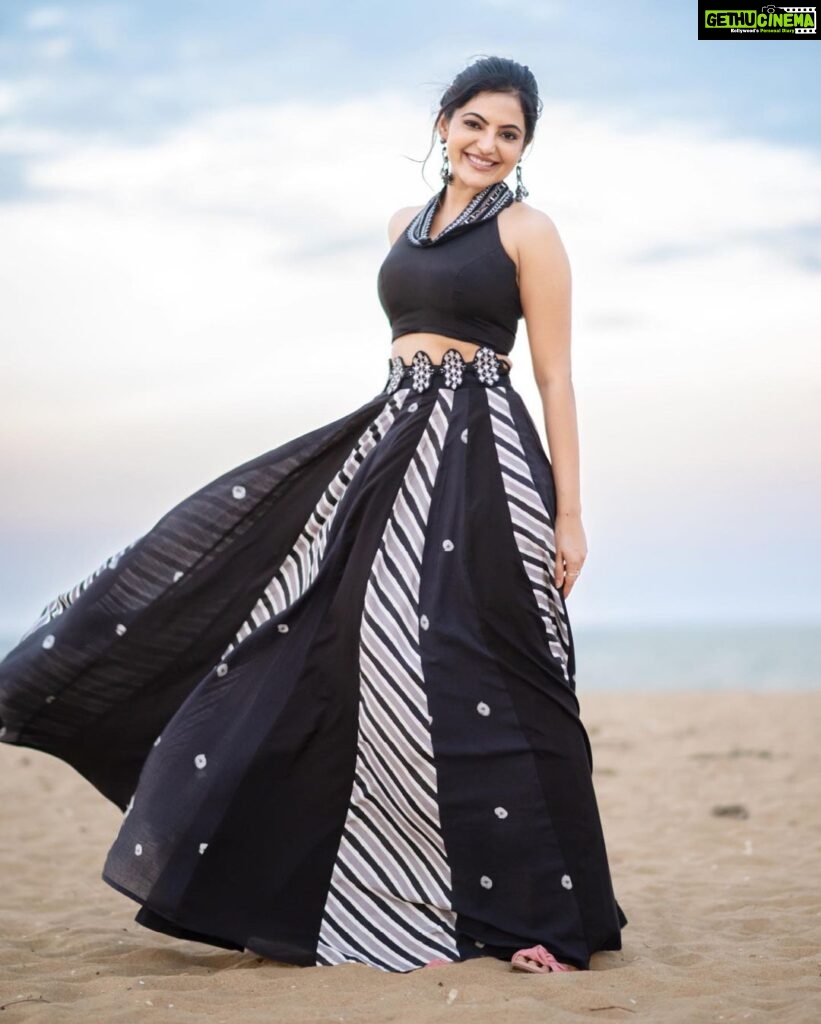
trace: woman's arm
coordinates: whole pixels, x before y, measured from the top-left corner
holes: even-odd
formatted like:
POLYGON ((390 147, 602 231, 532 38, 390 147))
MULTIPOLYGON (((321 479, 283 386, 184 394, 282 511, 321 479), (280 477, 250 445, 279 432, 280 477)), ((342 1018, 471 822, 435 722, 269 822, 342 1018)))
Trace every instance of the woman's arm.
POLYGON ((528 332, 534 376, 542 399, 549 452, 556 490, 557 504, 555 528, 557 554, 555 572, 555 583, 568 597, 587 554, 587 544, 581 521, 581 511, 578 424, 571 372, 571 271, 566 251, 554 223, 544 212, 528 208, 527 215, 520 218, 517 240, 520 295, 528 332))

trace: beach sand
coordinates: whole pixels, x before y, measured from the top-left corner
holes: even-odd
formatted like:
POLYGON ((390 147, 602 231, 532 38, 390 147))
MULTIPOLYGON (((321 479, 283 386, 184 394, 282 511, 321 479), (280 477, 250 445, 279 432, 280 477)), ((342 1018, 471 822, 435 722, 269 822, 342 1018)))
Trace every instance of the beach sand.
POLYGON ((490 957, 396 975, 361 965, 299 968, 174 938, 142 928, 132 919, 139 906, 99 878, 105 855, 118 830, 122 814, 67 765, 33 750, 0 745, 0 1022, 183 1022, 456 1021, 483 1024, 650 1021, 660 1024, 728 1021, 820 1022, 821 1001, 821 693, 579 693, 582 715, 593 745, 594 777, 616 894, 628 918, 621 951, 595 954, 590 971, 540 976, 512 971, 507 963, 490 957))

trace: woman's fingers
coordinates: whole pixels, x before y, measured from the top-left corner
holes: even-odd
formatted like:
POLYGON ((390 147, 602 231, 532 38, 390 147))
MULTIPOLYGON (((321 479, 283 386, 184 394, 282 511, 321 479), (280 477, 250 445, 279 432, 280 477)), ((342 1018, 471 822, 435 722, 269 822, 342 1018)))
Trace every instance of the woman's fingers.
POLYGON ((556 587, 563 590, 563 596, 568 596, 581 573, 582 561, 577 559, 565 559, 560 553, 556 560, 556 566, 554 575, 554 579, 556 587))

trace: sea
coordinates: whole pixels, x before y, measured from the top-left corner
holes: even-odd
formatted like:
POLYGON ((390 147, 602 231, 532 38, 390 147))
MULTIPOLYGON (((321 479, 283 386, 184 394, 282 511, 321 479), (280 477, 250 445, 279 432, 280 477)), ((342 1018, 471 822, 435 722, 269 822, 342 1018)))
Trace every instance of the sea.
MULTIPOLYGON (((686 624, 572 625, 576 660, 576 691, 661 691, 684 690, 807 691, 821 688, 821 622, 793 623, 712 623, 686 624)), ((0 636, 0 659, 18 643, 19 634, 8 632, 0 636)))

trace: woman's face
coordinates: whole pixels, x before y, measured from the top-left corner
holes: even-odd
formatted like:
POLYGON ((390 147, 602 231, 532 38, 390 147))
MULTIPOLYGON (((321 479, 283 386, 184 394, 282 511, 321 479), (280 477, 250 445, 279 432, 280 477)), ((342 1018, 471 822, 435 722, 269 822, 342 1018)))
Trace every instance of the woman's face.
POLYGON ((448 158, 454 182, 479 190, 494 182, 502 180, 513 171, 524 147, 524 116, 518 96, 507 93, 481 92, 455 111, 448 125, 442 117, 439 123, 439 138, 446 138, 448 158))

